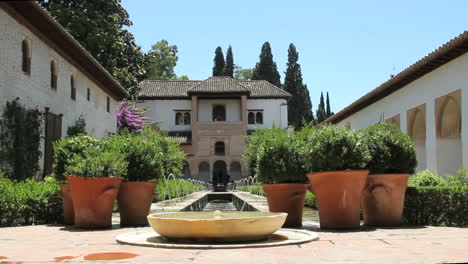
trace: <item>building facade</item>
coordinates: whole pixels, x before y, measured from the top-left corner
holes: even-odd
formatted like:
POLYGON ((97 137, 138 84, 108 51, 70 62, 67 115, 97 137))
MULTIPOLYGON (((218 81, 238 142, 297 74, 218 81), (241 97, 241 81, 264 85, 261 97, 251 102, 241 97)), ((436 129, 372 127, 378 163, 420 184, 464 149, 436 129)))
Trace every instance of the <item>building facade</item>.
POLYGON ((440 175, 453 174, 460 168, 468 168, 468 120, 462 116, 468 116, 468 30, 453 39, 353 103, 325 121, 345 126, 354 129, 361 129, 378 122, 384 121, 394 123, 403 131, 411 136, 416 146, 418 165, 417 170, 430 169, 440 175))
POLYGON ((229 174, 231 180, 237 180, 248 175, 248 172, 242 161, 242 155, 246 147, 246 136, 256 129, 263 127, 278 127, 286 129, 288 125, 287 102, 290 94, 266 81, 240 81, 227 77, 212 77, 203 81, 169 81, 149 80, 139 83, 139 93, 137 106, 148 108, 147 116, 158 122, 158 126, 168 131, 169 135, 181 141, 182 148, 187 154, 184 170, 185 176, 210 182, 216 172, 225 171, 229 174))
POLYGON ((19 102, 27 108, 36 109, 44 113, 45 119, 41 149, 43 156, 40 161, 41 175, 50 174, 52 162, 52 144, 54 140, 66 136, 68 127, 74 125, 77 119, 81 116, 85 119, 87 132, 100 137, 116 132, 116 122, 115 107, 118 101, 128 96, 127 91, 72 37, 35 1, 13 1, 0 3, 0 111, 5 106, 6 102, 19 98, 19 102))

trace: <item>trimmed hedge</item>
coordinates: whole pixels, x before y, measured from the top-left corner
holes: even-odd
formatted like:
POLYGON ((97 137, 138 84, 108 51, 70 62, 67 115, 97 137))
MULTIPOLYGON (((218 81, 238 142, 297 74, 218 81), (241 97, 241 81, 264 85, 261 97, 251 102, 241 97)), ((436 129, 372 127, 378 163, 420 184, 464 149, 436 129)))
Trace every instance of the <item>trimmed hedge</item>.
MULTIPOLYGON (((261 185, 255 184, 256 185, 243 186, 237 187, 238 190, 243 191, 262 196, 266 196, 261 185)), ((306 206, 314 209, 318 209, 316 200, 315 196, 311 192, 307 191, 304 204, 306 206)))
POLYGON ((408 187, 406 193, 403 217, 406 223, 412 225, 450 226, 467 227, 468 225, 468 186, 437 186, 433 187, 408 187))
POLYGON ((190 194, 194 192, 200 191, 204 190, 204 186, 199 184, 193 184, 188 181, 180 179, 170 179, 166 181, 161 180, 155 189, 157 194, 153 200, 154 202, 166 200, 170 198, 172 199, 190 194))
POLYGON ((59 188, 55 182, 48 181, 42 182, 37 182, 31 179, 20 182, 10 180, 4 177, 0 173, 0 227, 28 225, 49 224, 60 223, 63 219, 62 199, 58 196, 59 188))

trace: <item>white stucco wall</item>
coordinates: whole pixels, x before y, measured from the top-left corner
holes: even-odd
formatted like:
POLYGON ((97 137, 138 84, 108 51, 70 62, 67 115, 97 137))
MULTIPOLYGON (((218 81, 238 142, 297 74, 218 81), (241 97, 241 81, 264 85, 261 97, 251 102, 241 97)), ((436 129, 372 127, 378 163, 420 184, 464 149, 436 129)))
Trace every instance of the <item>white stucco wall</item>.
MULTIPOLYGON (((288 124, 287 115, 288 117, 287 110, 287 101, 284 99, 248 99, 247 106, 248 110, 254 109, 258 110, 259 109, 263 109, 263 127, 267 127, 270 128, 274 126, 283 128, 287 128, 288 124)), ((254 129, 262 125, 248 125, 248 129, 254 129)))
POLYGON ((361 129, 378 122, 400 114, 401 131, 408 132, 407 123, 407 110, 411 109, 420 105, 426 104, 426 138, 425 153, 418 156, 426 158, 426 161, 419 161, 428 168, 441 174, 453 173, 459 168, 453 168, 449 169, 448 166, 440 164, 441 160, 438 161, 437 153, 441 151, 445 153, 444 159, 451 160, 462 160, 462 166, 468 169, 468 134, 466 130, 468 129, 468 120, 464 116, 468 116, 468 53, 459 57, 416 80, 397 91, 339 122, 338 124, 343 125, 350 124, 352 129, 361 129), (462 123, 461 144, 444 145, 444 147, 437 146, 435 116, 435 99, 439 97, 443 96, 460 89, 461 91, 461 105, 462 123), (446 151, 447 146, 453 151, 446 151))
POLYGON ((200 99, 198 103, 198 121, 212 121, 212 113, 213 105, 226 105, 226 121, 241 121, 241 99, 200 99))
MULTIPOLYGON (((22 104, 29 108, 36 108, 43 112, 47 106, 50 112, 57 114, 63 114, 62 123, 62 136, 65 136, 69 126, 73 125, 81 114, 85 118, 87 131, 101 138, 116 131, 116 120, 115 109, 117 102, 110 97, 111 106, 109 114, 106 110, 106 99, 108 95, 95 83, 89 79, 26 28, 18 23, 0 8, 0 110, 4 107, 5 103, 19 97, 22 104), (26 75, 22 70, 21 44, 24 38, 31 40, 31 75, 26 75), (50 59, 55 59, 57 63, 58 75, 58 84, 56 90, 50 88, 50 59), (75 73, 76 89, 76 101, 71 100, 70 92, 70 75, 75 73), (87 88, 91 88, 91 100, 87 102, 87 88)), ((41 169, 44 161, 40 161, 41 169)), ((43 144, 41 150, 44 154, 43 144)))
POLYGON ((161 122, 158 125, 170 131, 191 131, 191 125, 176 125, 175 120, 176 110, 192 110, 191 100, 144 100, 137 103, 138 107, 144 107, 149 110, 146 115, 157 122, 161 122))

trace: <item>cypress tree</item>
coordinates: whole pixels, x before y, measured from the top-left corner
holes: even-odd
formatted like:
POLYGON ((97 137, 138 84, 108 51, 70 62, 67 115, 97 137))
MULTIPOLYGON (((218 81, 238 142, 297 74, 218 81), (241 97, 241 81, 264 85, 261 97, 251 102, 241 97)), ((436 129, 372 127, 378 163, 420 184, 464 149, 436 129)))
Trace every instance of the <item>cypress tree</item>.
POLYGON ((226 61, 223 71, 223 76, 228 76, 232 78, 233 78, 234 72, 234 65, 233 54, 231 46, 229 46, 229 47, 226 54, 226 61))
POLYGON ((214 63, 213 72, 213 76, 222 76, 223 71, 225 64, 223 53, 221 47, 218 46, 215 51, 214 63))
POLYGON ((301 71, 300 64, 297 63, 299 55, 294 44, 290 43, 288 51, 288 56, 287 69, 285 73, 284 90, 290 93, 292 97, 289 102, 288 113, 288 119, 290 124, 296 128, 300 128, 306 123, 311 122, 313 119, 311 108, 311 104, 308 89, 303 83, 302 75, 301 71))
POLYGON ((318 106, 317 113, 316 111, 317 123, 319 124, 325 120, 326 120, 327 116, 325 108, 324 98, 323 96, 323 92, 321 92, 320 102, 318 106))
POLYGON ((276 86, 281 87, 280 79, 280 75, 277 69, 277 65, 273 60, 273 56, 271 52, 271 48, 269 42, 265 42, 262 47, 260 57, 259 55, 260 61, 256 65, 253 72, 252 80, 265 80, 276 86))
POLYGON ((332 114, 330 106, 329 95, 328 91, 326 97, 326 112, 327 118, 331 116, 332 114))

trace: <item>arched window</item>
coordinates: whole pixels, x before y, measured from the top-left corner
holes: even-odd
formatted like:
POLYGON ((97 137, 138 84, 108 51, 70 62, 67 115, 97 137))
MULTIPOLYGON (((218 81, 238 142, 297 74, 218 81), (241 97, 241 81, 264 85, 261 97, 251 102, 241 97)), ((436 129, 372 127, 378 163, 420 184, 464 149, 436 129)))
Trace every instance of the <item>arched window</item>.
POLYGON ((440 111, 438 123, 438 134, 441 138, 445 138, 449 137, 452 138, 459 137, 461 133, 461 113, 460 108, 458 104, 455 99, 451 97, 447 97, 447 98, 440 111))
POLYGON ((212 115, 213 121, 225 121, 226 119, 226 113, 225 106, 223 105, 214 105, 213 108, 212 115))
POLYGON ((198 167, 198 177, 200 180, 207 181, 211 181, 210 168, 210 166, 208 162, 204 161, 200 163, 198 167))
POLYGON ((183 114, 179 112, 177 112, 175 118, 175 124, 178 125, 182 125, 183 123, 183 114))
POLYGON ((72 75, 71 74, 70 81, 71 95, 71 99, 73 100, 76 100, 76 88, 75 77, 72 75))
POLYGON ((259 124, 263 124, 263 112, 257 112, 256 115, 256 123, 259 124))
POLYGON ((225 154, 225 144, 226 143, 219 141, 215 143, 215 155, 222 156, 226 155, 225 154))
POLYGON ((29 75, 31 72, 31 55, 29 42, 27 40, 23 40, 22 43, 22 71, 27 74, 29 75))
POLYGON ((191 116, 189 112, 186 112, 184 115, 184 124, 186 125, 190 125, 191 123, 191 116))
POLYGON ((248 115, 248 124, 255 124, 255 116, 254 112, 249 112, 248 115))
POLYGON ((55 61, 53 60, 51 60, 50 64, 51 78, 50 82, 52 90, 53 89, 57 89, 57 65, 55 61))

